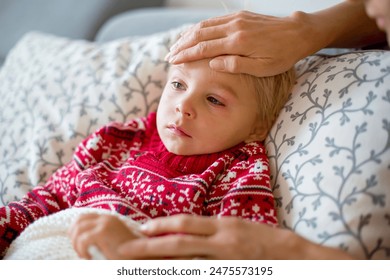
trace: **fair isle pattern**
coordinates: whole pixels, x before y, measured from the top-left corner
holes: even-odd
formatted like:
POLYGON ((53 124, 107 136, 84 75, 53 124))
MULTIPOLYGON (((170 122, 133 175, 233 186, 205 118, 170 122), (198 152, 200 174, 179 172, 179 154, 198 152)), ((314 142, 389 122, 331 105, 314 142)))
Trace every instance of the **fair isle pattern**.
POLYGON ((128 217, 135 221, 142 222, 154 217, 174 215, 182 213, 211 216, 238 216, 249 220, 273 225, 277 224, 273 198, 270 186, 269 166, 263 145, 259 142, 243 143, 225 151, 210 155, 178 156, 168 152, 163 145, 157 133, 155 122, 156 113, 152 113, 146 118, 138 119, 125 123, 112 123, 103 127, 88 137, 77 147, 72 161, 55 172, 44 186, 38 186, 19 202, 14 202, 0 209, 0 251, 4 254, 11 241, 15 239, 29 224, 41 217, 72 207, 85 207, 111 210, 128 217))

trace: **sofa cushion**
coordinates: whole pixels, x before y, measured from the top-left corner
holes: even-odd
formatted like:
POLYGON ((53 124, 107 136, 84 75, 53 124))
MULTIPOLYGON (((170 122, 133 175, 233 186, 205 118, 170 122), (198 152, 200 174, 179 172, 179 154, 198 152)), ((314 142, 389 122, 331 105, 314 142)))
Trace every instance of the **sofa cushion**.
MULTIPOLYGON (((330 246, 342 248, 358 258, 390 258, 390 189, 388 185, 390 181, 390 52, 382 51, 356 52, 335 56, 312 55, 296 64, 298 79, 291 96, 272 129, 266 141, 272 169, 272 183, 277 202, 280 224, 315 242, 330 246)), ((76 145, 98 127, 112 120, 123 121, 155 110, 166 78, 167 65, 163 58, 182 29, 175 30, 144 37, 125 38, 101 44, 63 38, 41 33, 28 33, 13 49, 0 72, 0 198, 0 204, 5 205, 10 201, 19 198, 35 185, 45 182, 52 172, 69 160, 76 145)))

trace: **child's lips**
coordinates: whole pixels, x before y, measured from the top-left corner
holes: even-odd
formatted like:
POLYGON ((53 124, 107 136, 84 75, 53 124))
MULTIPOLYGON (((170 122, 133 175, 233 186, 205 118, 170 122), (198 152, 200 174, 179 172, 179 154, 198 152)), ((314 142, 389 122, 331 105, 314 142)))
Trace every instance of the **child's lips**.
POLYGON ((186 133, 181 127, 174 125, 169 125, 167 128, 174 134, 179 136, 183 136, 187 137, 192 138, 189 134, 186 133))

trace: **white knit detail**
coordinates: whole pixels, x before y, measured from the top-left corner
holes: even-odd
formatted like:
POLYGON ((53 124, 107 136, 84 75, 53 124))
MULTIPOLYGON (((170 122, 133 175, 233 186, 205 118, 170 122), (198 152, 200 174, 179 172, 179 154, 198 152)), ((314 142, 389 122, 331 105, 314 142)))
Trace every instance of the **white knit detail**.
POLYGON ((13 241, 6 254, 4 259, 9 260, 65 260, 80 259, 80 258, 72 247, 71 241, 68 235, 68 229, 79 215, 87 213, 93 213, 110 214, 115 215, 126 221, 127 225, 133 225, 138 227, 137 223, 113 211, 93 208, 70 208, 48 216, 43 217, 31 224, 22 232, 18 238, 13 241))

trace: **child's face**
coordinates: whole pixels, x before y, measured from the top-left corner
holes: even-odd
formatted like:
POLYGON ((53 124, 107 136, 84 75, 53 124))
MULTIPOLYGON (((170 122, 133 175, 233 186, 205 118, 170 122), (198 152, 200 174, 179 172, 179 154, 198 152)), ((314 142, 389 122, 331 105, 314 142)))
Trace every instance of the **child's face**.
POLYGON ((168 151, 180 155, 189 155, 215 153, 227 149, 247 140, 254 140, 259 130, 257 122, 257 105, 254 88, 246 83, 238 75, 212 71, 208 65, 208 59, 194 62, 177 65, 172 65, 168 75, 168 80, 163 92, 157 112, 157 126, 159 134, 168 151))
POLYGON ((390 45, 390 0, 351 0, 349 1, 356 2, 360 2, 364 1, 366 10, 368 16, 376 20, 377 25, 379 28, 387 33, 387 40, 390 45))

